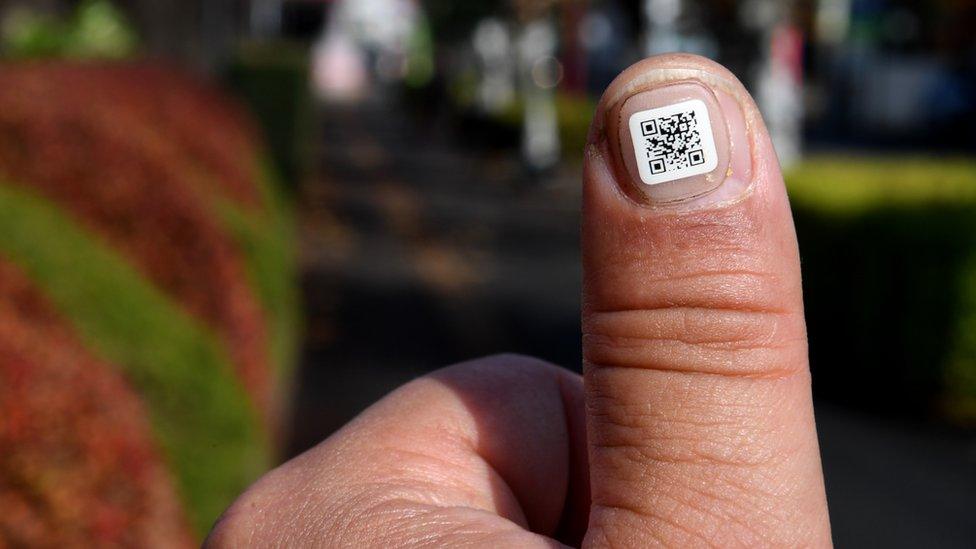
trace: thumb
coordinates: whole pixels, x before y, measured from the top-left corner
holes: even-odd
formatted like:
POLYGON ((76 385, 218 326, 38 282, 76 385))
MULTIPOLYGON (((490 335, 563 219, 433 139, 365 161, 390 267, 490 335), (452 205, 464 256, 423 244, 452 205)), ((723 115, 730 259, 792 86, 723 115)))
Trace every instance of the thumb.
POLYGON ((797 244, 782 176, 766 130, 750 96, 730 72, 705 58, 669 54, 643 61, 624 72, 604 94, 592 129, 585 166, 583 230, 584 301, 583 340, 593 506, 586 541, 588 546, 699 545, 830 545, 830 533, 812 407, 797 244))

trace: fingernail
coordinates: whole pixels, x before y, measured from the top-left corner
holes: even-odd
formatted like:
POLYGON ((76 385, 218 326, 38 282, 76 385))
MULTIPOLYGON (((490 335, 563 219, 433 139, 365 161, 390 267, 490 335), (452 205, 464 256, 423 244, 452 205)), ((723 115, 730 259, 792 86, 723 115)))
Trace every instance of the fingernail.
POLYGON ((731 200, 747 192, 752 176, 752 146, 743 109, 738 99, 714 80, 710 83, 691 78, 668 80, 666 70, 650 81, 654 83, 633 91, 608 110, 605 130, 615 158, 617 178, 626 192, 639 201, 654 205, 679 204, 705 204, 731 200))

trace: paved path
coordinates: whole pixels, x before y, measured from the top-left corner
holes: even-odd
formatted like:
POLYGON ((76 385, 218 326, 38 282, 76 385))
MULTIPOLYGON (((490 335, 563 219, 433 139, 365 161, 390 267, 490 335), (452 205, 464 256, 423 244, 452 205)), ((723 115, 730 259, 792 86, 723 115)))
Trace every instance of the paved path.
MULTIPOLYGON (((309 447, 396 386, 432 369, 471 357, 504 351, 528 353, 571 367, 580 364, 579 335, 578 174, 571 169, 530 185, 508 153, 477 152, 437 125, 419 125, 385 105, 326 109, 323 116, 318 175, 301 190, 304 286, 307 315, 307 334, 298 385, 292 453, 309 447)), ((942 432, 930 426, 878 419, 826 405, 817 407, 836 542, 841 547, 976 547, 976 437, 942 432)))

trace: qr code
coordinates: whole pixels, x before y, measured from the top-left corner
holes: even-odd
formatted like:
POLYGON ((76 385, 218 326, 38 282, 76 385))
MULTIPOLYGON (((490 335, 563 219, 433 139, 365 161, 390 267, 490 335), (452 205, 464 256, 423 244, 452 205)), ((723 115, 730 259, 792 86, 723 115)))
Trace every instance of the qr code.
POLYGON ((638 165, 643 183, 656 184, 710 172, 717 167, 717 157, 707 108, 702 100, 691 100, 677 104, 636 113, 631 117, 630 127, 638 165))

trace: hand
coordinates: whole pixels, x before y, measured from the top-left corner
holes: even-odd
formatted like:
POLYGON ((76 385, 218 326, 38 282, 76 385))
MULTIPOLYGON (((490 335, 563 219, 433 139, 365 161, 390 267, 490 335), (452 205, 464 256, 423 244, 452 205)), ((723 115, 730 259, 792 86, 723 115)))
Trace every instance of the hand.
MULTIPOLYGON (((583 187, 583 377, 527 357, 499 356, 457 365, 412 382, 383 399, 323 443, 265 476, 228 509, 207 540, 210 547, 277 546, 427 546, 550 547, 562 544, 608 547, 671 546, 830 546, 830 531, 812 406, 797 245, 782 177, 765 126, 747 92, 727 70, 705 59, 681 54, 647 59, 624 72, 606 91, 597 112, 586 151, 583 187), (642 139, 627 126, 632 114, 696 98, 708 111, 715 150, 717 171, 651 186, 641 181, 642 139)), ((694 136, 678 136, 694 145, 694 136)))

